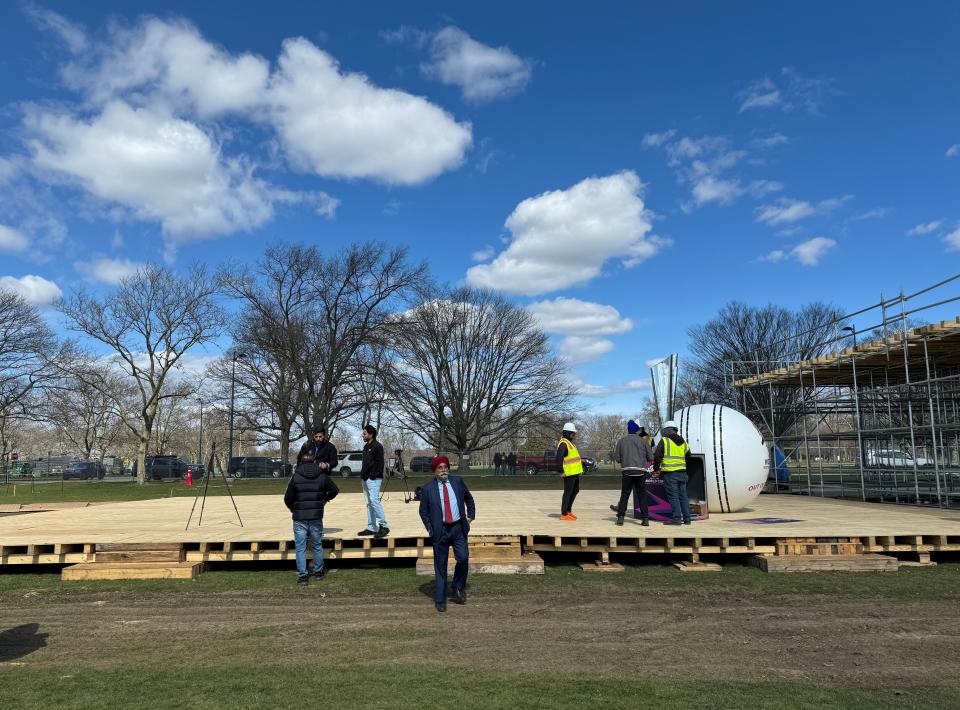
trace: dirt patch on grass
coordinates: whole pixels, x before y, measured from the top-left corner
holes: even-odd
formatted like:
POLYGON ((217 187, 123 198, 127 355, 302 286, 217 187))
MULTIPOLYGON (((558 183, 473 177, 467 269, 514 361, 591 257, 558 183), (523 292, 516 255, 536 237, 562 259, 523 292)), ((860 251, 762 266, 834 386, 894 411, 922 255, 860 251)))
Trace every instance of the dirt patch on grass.
POLYGON ((955 682, 955 659, 960 651, 960 619, 954 602, 805 599, 767 601, 745 594, 737 597, 645 599, 644 589, 604 589, 602 597, 586 599, 576 592, 547 589, 539 596, 534 582, 525 590, 493 596, 473 595, 465 607, 450 604, 448 613, 438 615, 426 593, 409 594, 395 600, 326 594, 321 584, 303 589, 195 595, 172 592, 122 592, 46 600, 34 595, 0 609, 0 630, 34 623, 47 641, 15 661, 36 667, 78 664, 93 668, 127 664, 204 666, 309 663, 325 658, 338 664, 438 663, 497 671, 552 672, 562 668, 614 678, 633 673, 735 680, 790 680, 887 685, 955 682))

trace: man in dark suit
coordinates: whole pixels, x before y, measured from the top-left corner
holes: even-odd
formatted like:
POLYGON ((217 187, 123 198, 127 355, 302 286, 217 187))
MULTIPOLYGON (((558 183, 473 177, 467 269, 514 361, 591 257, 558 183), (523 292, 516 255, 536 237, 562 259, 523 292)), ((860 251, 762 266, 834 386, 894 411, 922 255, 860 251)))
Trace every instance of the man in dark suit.
POLYGON ((431 466, 435 474, 435 482, 424 484, 421 493, 419 513, 433 544, 435 575, 435 605, 438 612, 446 612, 448 557, 449 551, 452 546, 456 562, 453 584, 454 601, 459 604, 466 604, 466 586, 469 564, 469 557, 467 539, 471 523, 475 518, 475 502, 462 477, 449 475, 450 465, 447 456, 437 456, 432 461, 431 466))

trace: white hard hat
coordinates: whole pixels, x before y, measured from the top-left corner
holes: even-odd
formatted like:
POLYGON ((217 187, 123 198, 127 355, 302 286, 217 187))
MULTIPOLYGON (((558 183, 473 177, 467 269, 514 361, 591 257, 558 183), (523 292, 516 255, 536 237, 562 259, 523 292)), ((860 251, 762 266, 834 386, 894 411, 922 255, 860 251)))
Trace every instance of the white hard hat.
POLYGON ((563 431, 571 432, 575 434, 577 430, 573 422, 568 422, 563 425, 563 431))
POLYGON ((677 423, 673 420, 669 420, 663 424, 662 429, 671 428, 679 429, 678 428, 677 423))

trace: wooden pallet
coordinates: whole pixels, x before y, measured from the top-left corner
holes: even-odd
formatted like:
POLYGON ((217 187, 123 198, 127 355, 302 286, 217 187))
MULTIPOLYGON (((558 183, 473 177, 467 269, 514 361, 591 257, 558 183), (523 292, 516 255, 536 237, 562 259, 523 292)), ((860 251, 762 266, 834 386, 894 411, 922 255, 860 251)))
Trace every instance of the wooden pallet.
POLYGON ((65 581, 105 580, 150 579, 194 579, 200 574, 203 568, 203 563, 177 562, 94 562, 78 564, 62 569, 61 578, 65 581))
POLYGON ((899 564, 896 558, 875 554, 854 554, 852 555, 755 555, 750 558, 751 564, 766 572, 846 571, 851 572, 898 572, 899 564))
POLYGON ((776 544, 776 555, 853 555, 863 553, 864 547, 859 537, 830 538, 818 537, 809 537, 807 538, 796 538, 784 540, 778 540, 776 544))

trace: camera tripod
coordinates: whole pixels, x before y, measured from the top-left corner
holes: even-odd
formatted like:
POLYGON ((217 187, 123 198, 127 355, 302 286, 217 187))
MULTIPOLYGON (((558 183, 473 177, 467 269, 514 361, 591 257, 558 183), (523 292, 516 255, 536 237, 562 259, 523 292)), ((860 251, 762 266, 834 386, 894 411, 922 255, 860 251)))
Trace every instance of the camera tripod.
POLYGON ((409 490, 402 455, 402 450, 395 450, 396 458, 393 467, 387 473, 380 491, 379 501, 382 501, 391 477, 399 477, 402 483, 404 495, 404 503, 411 503, 414 499, 409 490))
POLYGON ((241 527, 244 526, 227 478, 219 459, 216 455, 216 442, 213 442, 207 468, 204 474, 203 486, 202 493, 198 491, 198 495, 195 495, 194 500, 186 526, 185 530, 189 529, 192 518, 197 504, 197 500, 201 499, 201 504, 198 522, 198 528, 202 523, 202 518, 210 479, 213 474, 215 466, 224 483, 241 527))

